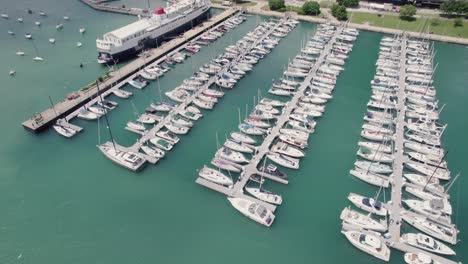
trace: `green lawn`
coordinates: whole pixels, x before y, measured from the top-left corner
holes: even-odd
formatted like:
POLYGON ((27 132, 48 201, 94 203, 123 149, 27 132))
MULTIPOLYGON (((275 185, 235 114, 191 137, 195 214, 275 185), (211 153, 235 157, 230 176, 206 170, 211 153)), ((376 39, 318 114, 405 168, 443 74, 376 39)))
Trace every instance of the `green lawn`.
POLYGON ((413 21, 403 21, 398 16, 388 15, 382 15, 380 18, 377 14, 361 12, 352 12, 348 15, 352 23, 363 24, 367 23, 368 24, 374 26, 411 31, 419 32, 423 30, 425 32, 433 32, 433 34, 450 36, 468 38, 468 22, 464 21, 462 27, 453 27, 453 20, 432 18, 417 18, 413 21), (439 21, 436 26, 431 23, 435 20, 439 21))

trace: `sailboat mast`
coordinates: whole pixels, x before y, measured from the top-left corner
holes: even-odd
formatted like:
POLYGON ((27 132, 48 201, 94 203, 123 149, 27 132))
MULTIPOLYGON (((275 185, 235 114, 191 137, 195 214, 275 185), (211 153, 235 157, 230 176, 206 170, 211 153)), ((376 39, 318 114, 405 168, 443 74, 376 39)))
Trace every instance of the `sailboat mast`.
MULTIPOLYGON (((113 145, 115 151, 116 148, 115 143, 115 141, 113 137, 109 121, 107 115, 107 111, 104 111, 104 114, 106 122, 110 137, 113 145)), ((98 95, 101 101, 103 100, 102 95, 99 88, 98 80, 96 80, 96 86, 98 91, 98 95)))
POLYGON ((423 191, 424 191, 429 183, 432 179, 437 170, 437 169, 441 168, 439 167, 442 162, 443 162, 449 151, 447 151, 442 158, 439 163, 434 170, 434 171, 427 181, 423 189, 423 191))

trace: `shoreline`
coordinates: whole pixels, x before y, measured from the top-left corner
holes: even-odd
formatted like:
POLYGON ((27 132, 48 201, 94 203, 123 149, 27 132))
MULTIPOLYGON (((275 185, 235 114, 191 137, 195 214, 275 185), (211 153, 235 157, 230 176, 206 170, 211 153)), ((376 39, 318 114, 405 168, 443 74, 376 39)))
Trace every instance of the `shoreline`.
MULTIPOLYGON (((343 22, 325 19, 317 17, 294 14, 294 18, 302 21, 306 21, 316 23, 330 23, 337 26, 341 25, 346 24, 351 27, 361 30, 376 32, 387 34, 401 34, 406 33, 408 36, 429 39, 435 41, 447 42, 450 43, 464 45, 468 45, 468 38, 459 38, 447 36, 431 34, 400 30, 396 29, 385 28, 368 25, 359 24, 347 22, 343 22)), ((262 10, 258 5, 253 7, 242 7, 245 13, 268 16, 280 17, 284 17, 285 13, 274 11, 270 11, 262 10)), ((213 8, 228 9, 232 7, 223 6, 218 4, 212 3, 213 8)))

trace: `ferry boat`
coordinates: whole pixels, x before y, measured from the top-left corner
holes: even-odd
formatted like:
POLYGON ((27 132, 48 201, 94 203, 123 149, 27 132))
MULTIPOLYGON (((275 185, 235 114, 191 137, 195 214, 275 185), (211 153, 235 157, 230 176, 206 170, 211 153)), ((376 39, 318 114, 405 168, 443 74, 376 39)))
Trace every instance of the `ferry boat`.
POLYGON ((136 54, 145 48, 150 47, 155 47, 164 40, 198 24, 201 21, 207 18, 211 4, 209 0, 182 0, 165 8, 161 7, 156 8, 152 14, 142 17, 137 21, 103 35, 102 39, 97 39, 96 42, 98 54, 98 62, 102 64, 123 60, 136 54))

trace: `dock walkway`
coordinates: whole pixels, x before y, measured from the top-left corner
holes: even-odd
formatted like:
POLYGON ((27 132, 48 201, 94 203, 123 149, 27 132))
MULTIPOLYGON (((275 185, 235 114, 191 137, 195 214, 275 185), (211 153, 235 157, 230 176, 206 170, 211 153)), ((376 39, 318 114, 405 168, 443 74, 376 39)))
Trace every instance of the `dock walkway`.
POLYGON ((389 213, 393 221, 390 221, 389 230, 390 235, 393 242, 398 242, 400 238, 401 216, 402 203, 401 203, 403 179, 404 145, 405 114, 406 108, 405 103, 406 99, 405 99, 406 63, 406 49, 407 37, 404 33, 402 37, 402 43, 400 55, 400 65, 399 84, 399 88, 397 93, 398 105, 397 104, 398 114, 396 120, 396 130, 394 144, 395 153, 394 156, 393 169, 391 199, 392 203, 389 207, 389 213))
POLYGON ((228 196, 248 199, 263 205, 274 212, 276 209, 276 205, 269 204, 255 198, 248 196, 243 193, 244 188, 247 184, 252 176, 257 175, 261 175, 257 168, 260 162, 270 150, 270 146, 275 139, 279 135, 279 131, 285 124, 289 120, 289 116, 296 106, 299 99, 303 94, 304 90, 308 87, 312 79, 315 75, 318 69, 331 49, 337 35, 341 33, 342 28, 338 28, 333 37, 322 51, 314 65, 307 76, 298 88, 296 93, 283 109, 283 113, 278 117, 275 125, 264 139, 261 145, 257 147, 256 151, 249 163, 243 167, 243 170, 237 182, 230 188, 224 187, 212 182, 206 180, 200 177, 197 178, 196 183, 197 183, 211 189, 222 193, 228 196))
MULTIPOLYGON (((241 10, 233 8, 225 11, 204 23, 200 26, 194 28, 186 32, 179 37, 162 44, 158 48, 150 49, 148 52, 149 56, 138 58, 124 66, 120 69, 109 72, 109 77, 100 84, 100 91, 103 97, 107 96, 111 93, 110 89, 117 89, 123 86, 130 80, 135 77, 140 69, 149 65, 161 62, 168 54, 177 52, 182 49, 185 44, 199 37, 206 31, 220 25, 223 21, 236 14, 241 10)), ((95 103, 99 100, 99 94, 96 85, 92 85, 87 89, 76 92, 77 97, 71 100, 65 99, 57 103, 51 107, 35 115, 22 123, 23 127, 29 131, 36 133, 40 132, 52 125, 59 119, 65 118, 68 121, 76 116, 79 108, 88 103, 91 105, 95 103)))

